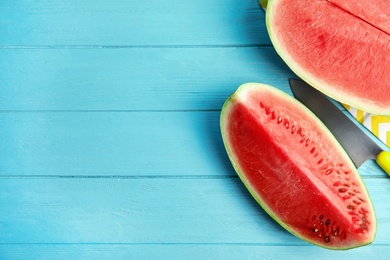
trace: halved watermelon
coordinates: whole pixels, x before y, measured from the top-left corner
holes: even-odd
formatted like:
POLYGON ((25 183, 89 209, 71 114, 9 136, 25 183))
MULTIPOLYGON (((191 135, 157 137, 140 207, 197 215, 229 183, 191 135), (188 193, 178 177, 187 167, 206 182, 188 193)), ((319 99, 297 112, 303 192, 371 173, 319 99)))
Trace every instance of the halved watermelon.
POLYGON ((269 0, 267 5, 266 20, 269 36, 277 52, 291 69, 304 80, 327 95, 341 102, 373 114, 390 115, 390 2, 386 0, 372 0, 368 2, 344 0, 269 0))
POLYGON ((376 219, 372 203, 362 180, 351 160, 330 132, 315 115, 295 99, 274 87, 257 83, 245 83, 225 102, 222 110, 220 123, 223 140, 230 159, 237 173, 251 194, 270 216, 286 229, 300 238, 322 247, 336 249, 346 249, 369 244, 374 240, 376 229, 376 219))

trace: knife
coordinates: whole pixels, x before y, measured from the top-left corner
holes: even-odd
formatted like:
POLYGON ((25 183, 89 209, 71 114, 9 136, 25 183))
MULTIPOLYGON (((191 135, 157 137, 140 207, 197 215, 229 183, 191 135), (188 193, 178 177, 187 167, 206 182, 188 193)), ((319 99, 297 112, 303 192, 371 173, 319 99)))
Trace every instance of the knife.
POLYGON ((290 79, 289 83, 294 96, 298 100, 311 110, 328 128, 347 152, 357 168, 361 166, 366 161, 370 159, 375 159, 378 165, 390 176, 390 152, 384 150, 361 129, 352 121, 329 99, 325 95, 302 80, 294 79, 290 79))

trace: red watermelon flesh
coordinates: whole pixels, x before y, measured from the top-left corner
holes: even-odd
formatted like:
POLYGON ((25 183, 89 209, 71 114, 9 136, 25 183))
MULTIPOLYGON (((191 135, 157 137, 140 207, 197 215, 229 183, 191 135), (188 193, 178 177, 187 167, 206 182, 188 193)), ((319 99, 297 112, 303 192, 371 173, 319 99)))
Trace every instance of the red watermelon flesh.
POLYGON ((368 2, 344 0, 270 0, 267 5, 266 18, 268 31, 272 42, 276 50, 290 68, 304 80, 330 97, 359 109, 376 114, 390 115, 390 45, 390 2, 386 0, 373 0, 368 2))
POLYGON ((248 83, 243 85, 226 101, 221 113, 221 132, 228 155, 237 173, 252 195, 270 216, 293 234, 309 242, 326 248, 337 249, 347 249, 368 244, 373 241, 376 231, 376 219, 372 204, 364 184, 348 156, 324 125, 303 105, 285 93, 270 86, 257 83, 248 83))

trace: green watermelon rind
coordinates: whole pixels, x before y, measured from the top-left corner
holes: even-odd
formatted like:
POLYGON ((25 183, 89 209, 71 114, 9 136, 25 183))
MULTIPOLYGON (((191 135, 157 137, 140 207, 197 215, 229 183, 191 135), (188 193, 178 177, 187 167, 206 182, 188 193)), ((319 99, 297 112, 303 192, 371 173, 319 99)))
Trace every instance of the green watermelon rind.
MULTIPOLYGON (((260 197, 256 194, 255 189, 246 179, 239 166, 235 161, 236 157, 229 147, 226 128, 228 116, 230 109, 235 101, 240 100, 239 95, 249 89, 260 88, 266 88, 270 89, 288 102, 294 103, 298 109, 300 109, 303 113, 307 113, 321 130, 329 139, 333 141, 334 148, 340 151, 340 153, 344 155, 344 162, 352 165, 351 169, 355 169, 354 165, 350 158, 343 148, 330 131, 314 113, 301 103, 286 93, 272 86, 265 84, 253 82, 249 82, 239 86, 237 90, 225 101, 222 108, 220 118, 220 126, 223 142, 230 161, 234 169, 245 186, 251 195, 270 217, 276 221, 280 225, 289 232, 302 240, 314 245, 329 249, 338 250, 346 250, 371 244, 375 240, 377 229, 377 224, 375 216, 375 210, 372 204, 372 213, 374 224, 371 228, 374 228, 374 232, 372 240, 355 246, 339 248, 337 247, 328 247, 318 244, 295 232, 277 218, 271 209, 264 204, 260 197)), ((363 180, 356 170, 355 174, 362 184, 361 187, 361 191, 365 193, 366 197, 371 200, 366 186, 363 180)))

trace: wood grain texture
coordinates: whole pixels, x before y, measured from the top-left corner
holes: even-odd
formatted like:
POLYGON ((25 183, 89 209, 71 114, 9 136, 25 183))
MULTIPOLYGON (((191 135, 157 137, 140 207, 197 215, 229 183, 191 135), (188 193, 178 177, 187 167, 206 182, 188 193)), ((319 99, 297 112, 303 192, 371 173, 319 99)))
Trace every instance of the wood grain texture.
POLYGON ((228 165, 227 156, 223 146, 219 128, 219 112, 173 112, 78 112, 48 113, 42 112, 20 113, 0 113, 0 138, 2 145, 2 152, 0 156, 0 175, 17 176, 27 175, 48 176, 156 176, 194 175, 203 176, 221 175, 230 176, 234 173, 228 165))
POLYGON ((272 85, 291 93, 286 78, 295 76, 277 55, 272 47, 259 48, 255 47, 241 48, 153 48, 71 49, 0 49, 0 54, 3 58, 0 62, 1 75, 0 80, 0 110, 196 110, 220 110, 224 101, 239 85, 249 81, 258 81, 272 85))
POLYGON ((71 45, 82 46, 133 46, 184 45, 257 45, 271 44, 266 32, 263 12, 256 1, 227 0, 223 1, 217 0, 188 1, 172 0, 163 1, 153 0, 114 0, 109 2, 104 0, 86 1, 69 0, 58 2, 47 0, 38 1, 24 0, 2 0, 0 3, 2 11, 0 15, 0 21, 4 26, 0 26, 0 44, 10 46, 67 46, 71 45))

